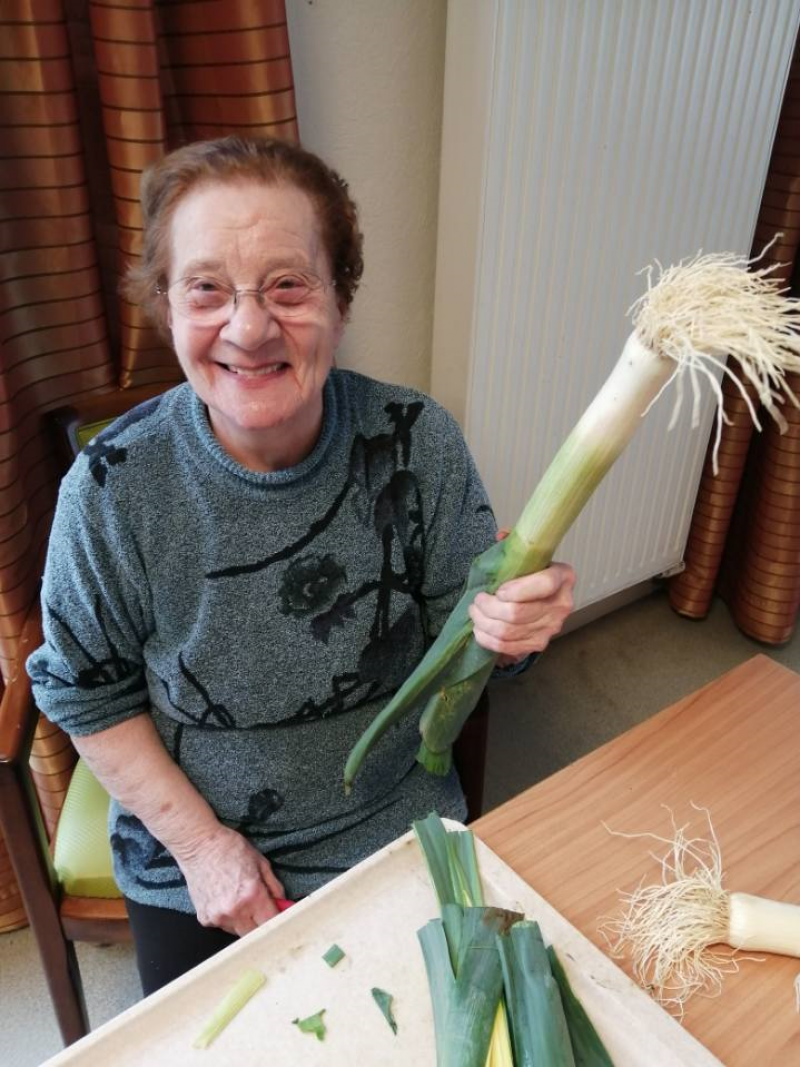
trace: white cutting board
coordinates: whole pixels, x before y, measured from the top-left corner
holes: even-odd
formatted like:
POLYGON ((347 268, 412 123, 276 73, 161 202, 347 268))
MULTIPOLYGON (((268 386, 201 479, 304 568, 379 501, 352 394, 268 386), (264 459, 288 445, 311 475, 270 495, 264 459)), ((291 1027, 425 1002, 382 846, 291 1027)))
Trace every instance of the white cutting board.
MULTIPOLYGON (((416 931, 439 912, 423 857, 414 835, 410 832, 197 968, 113 1019, 46 1062, 46 1067, 78 1063, 83 1067, 177 1067, 181 1065, 254 1067, 260 1063, 272 1067, 368 1067, 393 1065, 435 1067, 434 1034, 427 980, 416 931), (192 1042, 221 997, 247 968, 261 969, 268 981, 207 1050, 193 1049, 192 1042), (370 994, 374 985, 392 994, 398 1033, 394 1035, 370 994), (323 1043, 291 1023, 323 1009, 327 1032, 323 1043), (335 942, 347 955, 334 969, 320 957, 335 942)), ((576 992, 593 1021, 617 1067, 719 1067, 721 1063, 477 838, 479 865, 487 903, 517 910, 539 922, 546 942, 554 944, 576 992)), ((449 829, 464 829, 460 824, 446 820, 449 829)))

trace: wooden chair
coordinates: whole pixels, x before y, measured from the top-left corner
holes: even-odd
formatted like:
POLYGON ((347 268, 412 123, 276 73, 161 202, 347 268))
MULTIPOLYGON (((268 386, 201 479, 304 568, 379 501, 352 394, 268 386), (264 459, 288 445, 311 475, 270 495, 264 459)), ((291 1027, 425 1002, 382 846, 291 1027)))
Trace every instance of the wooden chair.
MULTIPOLYGON (((29 653, 43 642, 39 601, 30 608, 19 642, 17 658, 0 702, 0 825, 27 914, 36 941, 63 1040, 67 1045, 88 1033, 89 1025, 74 941, 108 944, 131 940, 124 902, 121 897, 73 896, 64 893, 55 870, 48 838, 54 837, 67 784, 79 757, 64 733, 41 717, 34 703, 24 663, 29 653), (38 733, 38 753, 31 759, 34 735, 38 733), (34 778, 44 785, 38 794, 34 778)), ((163 385, 126 389, 81 399, 80 405, 63 408, 48 415, 54 449, 66 471, 85 441, 110 421, 137 404, 163 391, 163 385)))
MULTIPOLYGON (((122 897, 78 896, 65 892, 54 867, 43 810, 53 838, 57 833, 62 797, 50 802, 41 788, 37 791, 31 766, 31 752, 35 734, 50 749, 47 759, 57 765, 59 773, 69 779, 77 763, 77 754, 64 733, 41 717, 34 703, 25 666, 26 657, 43 642, 39 603, 32 606, 20 637, 18 656, 0 703, 0 825, 38 948, 63 1040, 68 1045, 86 1034, 90 1029, 74 942, 116 943, 132 939, 122 897)), ((54 443, 66 469, 89 438, 111 420, 138 403, 162 391, 158 386, 99 395, 53 413, 54 443)), ((465 794, 470 822, 481 814, 488 721, 488 698, 485 692, 453 749, 465 794)), ((49 768, 43 767, 45 781, 50 777, 49 768)))

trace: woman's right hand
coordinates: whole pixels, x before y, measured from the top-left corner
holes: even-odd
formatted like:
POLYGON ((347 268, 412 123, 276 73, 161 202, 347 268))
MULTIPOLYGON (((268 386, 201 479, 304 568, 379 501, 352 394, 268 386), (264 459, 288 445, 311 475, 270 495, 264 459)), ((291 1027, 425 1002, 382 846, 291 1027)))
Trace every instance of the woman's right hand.
POLYGON ((191 855, 181 857, 179 865, 186 879, 188 890, 201 925, 218 927, 242 937, 279 913, 275 899, 283 897, 283 887, 274 874, 268 860, 260 853, 239 833, 220 824, 217 831, 193 850, 191 855))

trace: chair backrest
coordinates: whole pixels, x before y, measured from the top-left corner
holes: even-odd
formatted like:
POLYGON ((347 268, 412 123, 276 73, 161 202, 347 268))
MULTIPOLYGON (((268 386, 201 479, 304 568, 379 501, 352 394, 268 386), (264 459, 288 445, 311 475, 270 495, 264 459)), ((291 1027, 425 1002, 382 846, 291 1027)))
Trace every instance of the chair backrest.
POLYGON ((53 432, 54 443, 65 472, 89 440, 115 419, 140 403, 162 393, 167 386, 160 383, 92 395, 53 410, 47 417, 53 432))
MULTIPOLYGON (((78 454, 93 436, 131 408, 163 391, 164 386, 159 384, 93 394, 54 410, 46 415, 54 447, 62 472, 66 472, 78 454)), ((66 734, 40 715, 32 743, 30 764, 32 776, 48 835, 52 839, 57 825, 77 758, 77 754, 66 734)))

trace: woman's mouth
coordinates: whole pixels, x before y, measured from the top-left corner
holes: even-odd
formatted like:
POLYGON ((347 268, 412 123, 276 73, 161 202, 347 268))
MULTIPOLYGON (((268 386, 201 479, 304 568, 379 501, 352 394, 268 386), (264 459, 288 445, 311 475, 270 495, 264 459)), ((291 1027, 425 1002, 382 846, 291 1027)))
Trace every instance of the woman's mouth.
POLYGON ((227 364, 219 364, 228 372, 242 378, 262 378, 277 374, 286 368, 287 364, 283 362, 278 362, 256 367, 245 367, 227 364))

